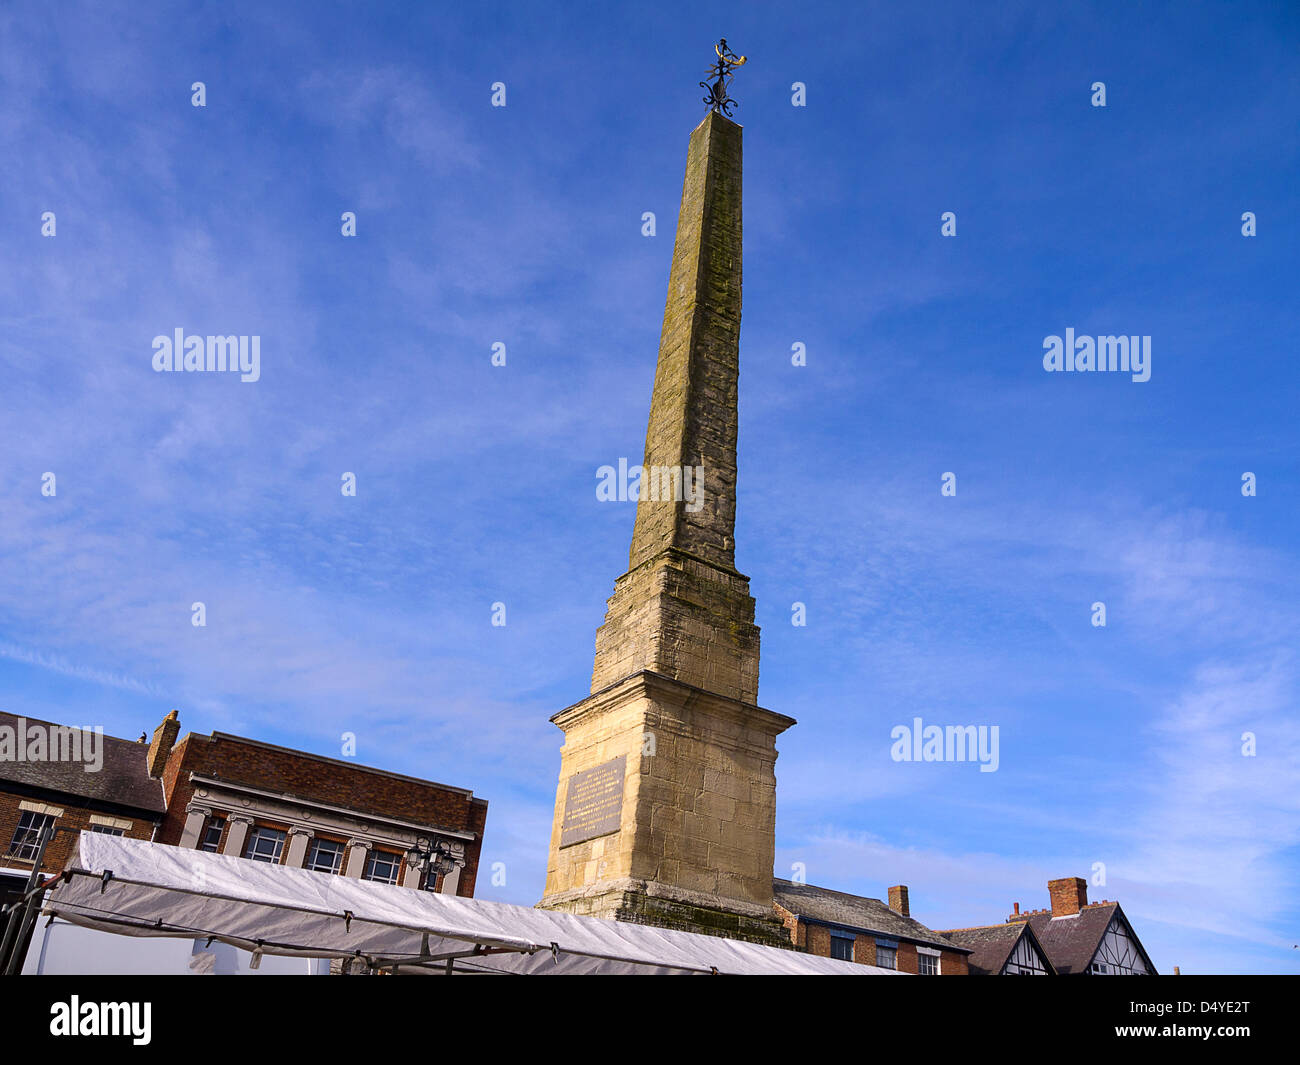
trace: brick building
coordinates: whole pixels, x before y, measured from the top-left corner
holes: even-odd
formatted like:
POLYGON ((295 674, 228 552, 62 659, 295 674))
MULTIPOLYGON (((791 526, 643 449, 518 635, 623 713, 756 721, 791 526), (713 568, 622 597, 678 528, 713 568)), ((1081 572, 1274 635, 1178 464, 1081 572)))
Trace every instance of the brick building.
POLYGON ((1047 972, 1062 975, 1156 975, 1156 970, 1118 902, 1107 900, 1097 903, 1088 903, 1086 881, 1076 877, 1048 881, 1051 909, 1021 912, 1018 902, 1004 924, 953 930, 942 933, 955 943, 973 948, 972 973, 1013 974, 1033 965, 1030 946, 1047 962, 1047 972), (1014 944, 1021 950, 1014 958, 1004 947, 1014 944))
POLYGON ((100 831, 464 897, 473 896, 488 804, 467 790, 221 733, 178 737, 181 723, 173 710, 154 732, 151 740, 131 741, 0 713, 0 884, 11 893, 24 884, 32 868, 41 829, 48 824, 59 830, 46 851, 43 872, 60 871, 75 846, 78 830, 100 831), (34 741, 5 751, 6 728, 34 741))
POLYGON ((904 885, 889 888, 889 903, 780 879, 774 879, 775 909, 797 950, 920 975, 968 975, 969 948, 956 944, 910 917, 908 890, 904 885))
POLYGON ((140 839, 153 839, 167 812, 162 782, 148 771, 149 758, 156 756, 156 746, 0 712, 0 849, 0 906, 11 901, 24 890, 36 855, 41 830, 48 825, 76 831, 59 831, 49 843, 43 867, 48 873, 61 869, 75 847, 78 831, 104 832, 140 839))

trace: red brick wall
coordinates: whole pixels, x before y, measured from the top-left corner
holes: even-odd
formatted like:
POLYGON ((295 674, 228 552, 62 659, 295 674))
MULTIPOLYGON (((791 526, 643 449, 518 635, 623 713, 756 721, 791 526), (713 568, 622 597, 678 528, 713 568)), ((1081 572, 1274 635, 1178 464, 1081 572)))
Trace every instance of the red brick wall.
POLYGON ((941 951, 941 966, 940 971, 941 975, 969 975, 968 956, 953 952, 941 951))
POLYGON ((803 928, 802 938, 807 952, 819 956, 830 957, 830 931, 826 926, 806 924, 803 928))
POLYGON ((437 785, 398 778, 360 766, 326 762, 286 750, 273 749, 232 738, 188 735, 174 748, 162 777, 169 811, 158 838, 161 843, 179 844, 186 818, 185 807, 193 797, 194 788, 189 779, 191 772, 277 793, 283 793, 378 816, 386 816, 416 824, 475 833, 475 839, 466 843, 466 866, 462 871, 456 894, 472 898, 475 887, 487 809, 486 802, 437 785))

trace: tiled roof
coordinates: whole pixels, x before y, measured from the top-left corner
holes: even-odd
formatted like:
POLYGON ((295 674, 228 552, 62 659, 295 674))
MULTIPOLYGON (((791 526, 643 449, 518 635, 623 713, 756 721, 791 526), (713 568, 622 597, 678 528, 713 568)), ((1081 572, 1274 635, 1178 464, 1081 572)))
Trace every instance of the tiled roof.
MULTIPOLYGON (((160 815, 166 811, 161 781, 149 776, 147 770, 148 744, 103 735, 96 740, 102 743, 102 767, 96 772, 87 772, 83 761, 31 761, 0 760, 0 787, 6 782, 42 789, 75 798, 94 800, 160 815)), ((0 725, 17 730, 20 720, 45 728, 65 727, 34 718, 21 718, 0 710, 0 725)))
POLYGON ((1035 913, 1027 918, 1029 923, 1055 968, 1061 975, 1085 972, 1095 953, 1118 906, 1116 902, 1086 905, 1077 915, 1055 918, 1048 912, 1035 913))
MULTIPOLYGON (((967 960, 971 975, 999 975, 1014 950, 1022 935, 1028 935, 1036 953, 1045 953, 1037 942, 1035 933, 1026 921, 943 931, 942 935, 957 945, 968 948, 973 952, 967 960)), ((1054 968, 1049 958, 1047 965, 1049 973, 1054 968)))
POLYGON ((1024 922, 944 931, 940 933, 955 944, 973 950, 968 962, 971 975, 994 975, 999 974, 1024 931, 1026 926, 1024 922))
POLYGON ((958 946, 917 921, 893 911, 882 901, 780 879, 773 880, 775 902, 797 916, 821 923, 917 942, 927 946, 967 953, 967 948, 958 946))

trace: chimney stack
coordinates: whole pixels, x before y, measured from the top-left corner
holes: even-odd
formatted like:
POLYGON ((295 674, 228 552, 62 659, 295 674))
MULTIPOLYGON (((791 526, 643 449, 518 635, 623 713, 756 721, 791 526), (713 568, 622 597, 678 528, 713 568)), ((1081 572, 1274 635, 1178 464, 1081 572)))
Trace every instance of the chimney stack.
POLYGON ((1050 880, 1048 886, 1051 903, 1051 910, 1053 917, 1067 916, 1079 913, 1088 904, 1086 881, 1077 877, 1050 880))
POLYGON ((888 889, 889 909, 904 916, 910 916, 909 901, 909 895, 907 886, 893 886, 888 889))
POLYGON ((155 730, 147 752, 147 771, 151 777, 160 778, 166 765, 167 758, 177 738, 180 728, 177 710, 172 710, 155 730))

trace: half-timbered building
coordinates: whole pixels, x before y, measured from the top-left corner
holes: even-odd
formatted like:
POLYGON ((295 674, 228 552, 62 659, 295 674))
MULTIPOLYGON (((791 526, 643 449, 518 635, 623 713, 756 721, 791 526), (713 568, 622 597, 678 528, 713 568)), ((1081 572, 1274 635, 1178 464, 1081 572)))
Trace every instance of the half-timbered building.
POLYGON ((1028 921, 950 930, 940 933, 956 945, 972 951, 967 960, 970 975, 1056 975, 1056 971, 1028 921))
MULTIPOLYGON (((987 933, 990 940, 1002 941, 991 929, 1003 928, 1028 930, 1057 975, 1157 975, 1156 969, 1119 903, 1109 900, 1089 904, 1086 881, 1075 877, 1049 881, 1050 909, 1021 912, 1018 902, 1004 924, 987 928, 961 929, 945 933, 952 942, 967 945, 978 954, 979 950, 971 940, 978 933, 987 933)), ((990 966, 996 962, 996 957, 990 953, 982 964, 990 966)), ((1000 933, 1009 942, 1013 932, 1000 933)), ((972 958, 971 972, 976 972, 976 959, 972 958)), ((1031 957, 1027 951, 1021 951, 1021 958, 1031 957)))

